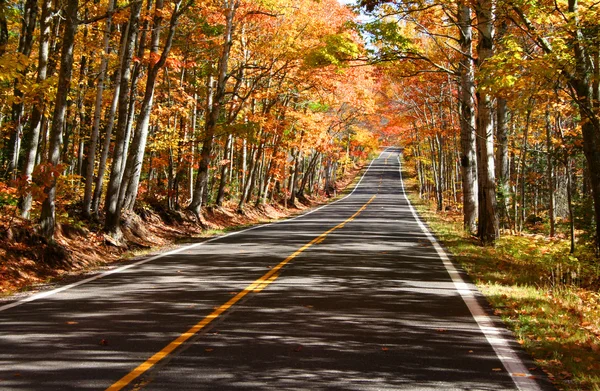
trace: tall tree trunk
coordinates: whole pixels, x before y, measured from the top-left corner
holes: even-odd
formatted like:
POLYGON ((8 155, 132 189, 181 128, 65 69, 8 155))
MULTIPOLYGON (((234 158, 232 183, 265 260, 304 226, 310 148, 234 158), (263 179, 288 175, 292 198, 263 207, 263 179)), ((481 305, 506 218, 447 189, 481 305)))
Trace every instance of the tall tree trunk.
POLYGON ((205 123, 205 136, 203 145, 200 156, 199 166, 193 199, 188 207, 200 219, 201 209, 203 203, 204 193, 207 188, 208 180, 208 171, 212 149, 213 139, 224 98, 227 80, 227 73, 229 56, 233 42, 234 22, 235 13, 240 4, 240 0, 225 0, 227 11, 224 45, 219 59, 217 85, 213 103, 208 109, 207 117, 205 123))
MULTIPOLYGON (((216 205, 220 207, 223 203, 225 192, 225 187, 227 183, 228 174, 229 168, 229 162, 224 162, 221 167, 221 174, 217 197, 216 201, 216 205)), ((230 133, 227 137, 223 155, 224 160, 227 160, 231 150, 232 146, 232 136, 230 133)))
POLYGON ((117 131, 113 155, 112 168, 106 196, 105 207, 106 216, 104 229, 112 236, 119 241, 122 234, 119 227, 120 211, 120 206, 118 202, 123 163, 125 158, 124 154, 127 134, 127 130, 129 118, 129 99, 131 72, 131 63, 138 31, 140 14, 142 3, 143 2, 139 1, 132 4, 130 11, 131 12, 127 34, 126 44, 121 64, 121 77, 119 94, 117 131))
MULTIPOLYGON (((142 167, 149 127, 150 115, 153 105, 154 90, 159 71, 163 68, 170 53, 177 22, 181 13, 180 6, 182 1, 179 0, 173 9, 166 40, 161 54, 157 62, 149 67, 145 93, 133 138, 132 147, 127 162, 121 190, 124 194, 124 200, 123 207, 128 210, 132 210, 134 206, 137 194, 142 167)), ((160 42, 160 32, 163 19, 162 15, 163 11, 163 0, 156 0, 155 11, 151 42, 151 54, 157 55, 160 42)))
MULTIPOLYGON (((492 244, 499 236, 499 227, 497 210, 493 142, 494 131, 493 116, 493 99, 489 92, 481 89, 477 95, 478 99, 477 124, 477 143, 479 198, 478 235, 484 244, 492 244)), ((494 31, 493 18, 493 5, 492 0, 478 0, 475 5, 479 35, 477 49, 479 70, 486 66, 486 61, 493 55, 493 35, 494 31)))
POLYGON ((509 219, 505 212, 508 209, 509 195, 508 179, 509 175, 509 162, 508 139, 508 117, 507 100, 503 98, 498 98, 497 101, 496 124, 496 138, 497 142, 496 153, 496 176, 498 183, 498 188, 500 196, 500 213, 504 218, 509 219))
MULTIPOLYGON (((44 99, 41 97, 34 105, 32 111, 32 117, 29 130, 24 138, 24 143, 25 157, 22 170, 22 175, 28 183, 31 182, 31 178, 36 162, 41 131, 43 124, 44 110, 43 103, 44 99)), ((36 81, 39 84, 46 80, 47 76, 49 52, 51 19, 51 10, 52 0, 43 0, 40 22, 40 31, 37 74, 36 81)), ((29 218, 33 199, 31 192, 26 192, 20 201, 21 216, 24 218, 29 218)))
POLYGON ((304 195, 308 181, 315 169, 317 164, 320 153, 319 152, 315 152, 311 158, 307 169, 302 179, 302 181, 298 189, 297 194, 298 197, 304 197, 304 195))
POLYGON ((527 108, 526 123, 524 131, 521 154, 520 155, 520 169, 519 171, 520 197, 519 222, 518 224, 519 228, 519 232, 523 230, 525 220, 526 202, 526 194, 525 190, 526 184, 526 176, 527 164, 526 166, 529 132, 531 113, 531 108, 527 108))
MULTIPOLYGON (((106 126, 104 140, 100 157, 92 200, 92 214, 96 216, 98 215, 100 200, 102 193, 107 160, 110 148, 112 134, 119 101, 122 71, 122 67, 120 66, 116 69, 115 84, 113 95, 109 112, 104 116, 109 118, 106 126)), ((120 65, 123 61, 125 52, 127 45, 127 36, 129 29, 129 21, 125 26, 125 30, 122 34, 119 53, 120 65)))
POLYGON ((79 4, 78 0, 69 0, 66 5, 65 14, 66 22, 61 53, 60 67, 52 126, 50 131, 49 168, 55 171, 52 181, 44 189, 46 197, 42 205, 40 228, 40 232, 46 239, 51 239, 54 235, 56 219, 55 212, 55 202, 57 178, 59 174, 58 169, 63 128, 65 123, 65 117, 67 105, 67 98, 70 90, 73 62, 73 52, 78 23, 77 13, 79 4))
MULTIPOLYGON (((298 148, 293 154, 293 165, 291 168, 291 174, 290 174, 288 187, 290 192, 289 203, 293 206, 295 206, 296 200, 296 191, 299 172, 300 158, 302 153, 298 148)), ((302 145, 302 142, 299 143, 302 145)))
POLYGON ((92 131, 86 164, 84 197, 83 204, 83 215, 88 218, 91 218, 92 204, 92 194, 94 179, 94 170, 96 155, 97 144, 99 135, 100 119, 102 111, 104 84, 108 62, 108 55, 110 48, 110 37, 112 26, 112 12, 114 8, 115 0, 109 0, 107 12, 108 12, 108 17, 105 23, 105 29, 103 40, 103 52, 98 77, 93 123, 92 131))
MULTIPOLYGON (((260 145, 253 147, 250 156, 250 165, 246 181, 245 182, 240 195, 240 198, 237 209, 239 213, 243 212, 246 203, 250 197, 257 166, 261 157, 262 152, 262 148, 263 140, 259 141, 260 145)), ((260 133, 259 136, 260 139, 260 133)))
POLYGON ((460 76, 461 80, 459 97, 461 138, 461 167, 463 194, 463 205, 464 227, 467 232, 475 233, 478 214, 478 191, 476 145, 475 129, 476 125, 475 108, 475 90, 474 67, 472 56, 472 29, 471 24, 472 12, 470 6, 459 1, 458 10, 461 50, 463 54, 460 63, 460 76))
POLYGON ((550 237, 554 237, 555 233, 555 197, 554 174, 553 153, 552 136, 551 132, 552 126, 550 112, 546 110, 546 132, 547 154, 547 170, 548 192, 548 210, 550 230, 549 235, 550 237))
MULTIPOLYGON (((21 88, 19 79, 25 78, 26 72, 26 68, 20 71, 21 77, 14 80, 14 96, 16 100, 12 105, 12 121, 14 128, 11 137, 10 143, 12 151, 9 163, 8 171, 12 179, 16 179, 19 162, 19 158, 21 151, 24 125, 23 121, 24 107, 23 99, 24 95, 21 88)), ((38 10, 37 0, 27 0, 24 5, 24 9, 22 21, 20 37, 17 52, 23 55, 24 57, 29 58, 33 47, 33 40, 38 10)))

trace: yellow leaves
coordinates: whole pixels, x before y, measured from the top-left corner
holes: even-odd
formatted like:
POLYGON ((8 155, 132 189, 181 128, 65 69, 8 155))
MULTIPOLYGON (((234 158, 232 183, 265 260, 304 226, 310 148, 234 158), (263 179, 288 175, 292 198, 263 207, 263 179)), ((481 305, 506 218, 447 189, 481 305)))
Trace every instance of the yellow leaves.
POLYGON ((6 53, 0 57, 0 82, 12 82, 15 78, 19 76, 20 72, 24 71, 29 64, 29 59, 24 55, 20 53, 13 52, 11 53, 6 53))

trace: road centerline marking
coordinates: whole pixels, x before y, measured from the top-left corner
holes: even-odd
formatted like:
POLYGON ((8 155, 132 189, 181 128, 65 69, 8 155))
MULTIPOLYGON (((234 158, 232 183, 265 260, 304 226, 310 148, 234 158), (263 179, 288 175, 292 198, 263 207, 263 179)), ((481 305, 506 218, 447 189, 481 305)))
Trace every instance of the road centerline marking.
POLYGON ((146 372, 159 362, 168 356, 176 349, 207 326, 251 292, 260 292, 270 284, 277 279, 282 268, 293 259, 312 246, 321 243, 329 234, 338 229, 342 228, 348 223, 354 220, 358 215, 364 211, 367 207, 377 196, 374 195, 350 217, 342 222, 319 235, 290 255, 264 275, 253 282, 225 303, 220 306, 199 322, 167 345, 133 370, 106 389, 106 391, 117 391, 122 389, 130 384, 134 380, 146 372))

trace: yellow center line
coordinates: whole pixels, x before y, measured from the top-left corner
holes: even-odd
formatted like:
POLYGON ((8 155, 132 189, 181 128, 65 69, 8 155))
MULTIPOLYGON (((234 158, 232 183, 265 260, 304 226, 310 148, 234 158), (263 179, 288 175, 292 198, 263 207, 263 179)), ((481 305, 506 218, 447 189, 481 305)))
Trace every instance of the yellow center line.
POLYGON ((209 315, 185 332, 162 349, 105 390, 108 391, 116 391, 122 389, 151 368, 200 331, 238 302, 250 292, 259 292, 278 278, 280 270, 293 259, 311 246, 322 242, 326 236, 336 230, 344 227, 346 223, 350 222, 356 218, 377 196, 373 195, 370 200, 366 203, 348 219, 318 236, 297 250, 276 266, 264 275, 256 280, 224 304, 217 308, 209 315))

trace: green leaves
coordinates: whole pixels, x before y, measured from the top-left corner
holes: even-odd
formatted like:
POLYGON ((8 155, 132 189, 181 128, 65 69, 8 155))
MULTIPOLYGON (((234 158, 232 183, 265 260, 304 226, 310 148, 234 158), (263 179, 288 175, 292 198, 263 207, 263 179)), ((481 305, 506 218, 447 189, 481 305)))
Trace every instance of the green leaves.
POLYGON ((348 34, 334 34, 325 36, 323 40, 324 45, 310 52, 305 59, 305 64, 311 67, 321 67, 330 65, 341 66, 345 65, 350 61, 358 56, 360 52, 359 47, 351 38, 348 34))
POLYGON ((418 50, 411 39, 404 34, 399 24, 396 21, 376 20, 359 26, 359 30, 366 40, 370 43, 367 47, 367 51, 372 55, 380 59, 388 59, 397 55, 408 53, 413 53, 418 50))

